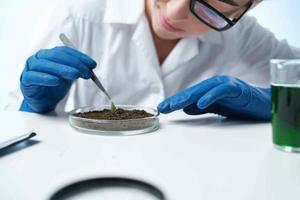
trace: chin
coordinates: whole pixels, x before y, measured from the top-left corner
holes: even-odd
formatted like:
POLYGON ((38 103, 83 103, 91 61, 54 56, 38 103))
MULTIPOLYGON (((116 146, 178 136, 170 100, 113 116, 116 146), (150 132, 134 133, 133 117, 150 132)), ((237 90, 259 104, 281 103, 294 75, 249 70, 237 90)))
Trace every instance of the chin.
POLYGON ((154 32, 159 38, 169 40, 180 39, 186 36, 185 35, 185 34, 178 32, 169 32, 163 29, 158 27, 154 27, 154 32))
POLYGON ((155 33, 159 38, 169 40, 180 39, 184 37, 185 36, 173 34, 157 31, 155 31, 155 33))
POLYGON ((194 36, 204 35, 209 32, 211 31, 211 29, 205 26, 201 27, 201 29, 194 30, 190 30, 189 32, 180 31, 176 32, 172 32, 165 29, 163 27, 156 23, 152 24, 153 31, 157 37, 158 37, 162 39, 169 40, 176 40, 187 37, 194 36))

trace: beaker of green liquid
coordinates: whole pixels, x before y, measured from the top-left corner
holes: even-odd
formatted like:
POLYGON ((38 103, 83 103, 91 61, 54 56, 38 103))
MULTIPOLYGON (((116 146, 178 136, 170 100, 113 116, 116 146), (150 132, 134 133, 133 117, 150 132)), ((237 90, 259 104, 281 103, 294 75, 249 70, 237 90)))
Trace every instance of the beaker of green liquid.
POLYGON ((288 152, 300 152, 300 59, 296 60, 271 60, 271 80, 272 102, 272 131, 273 143, 276 148, 288 152))

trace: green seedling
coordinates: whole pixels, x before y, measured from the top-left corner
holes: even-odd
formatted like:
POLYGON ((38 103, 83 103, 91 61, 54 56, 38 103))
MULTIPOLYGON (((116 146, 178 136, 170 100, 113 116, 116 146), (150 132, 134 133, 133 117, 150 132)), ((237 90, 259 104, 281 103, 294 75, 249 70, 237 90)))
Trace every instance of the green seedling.
POLYGON ((116 108, 115 104, 111 101, 111 112, 114 113, 115 113, 117 109, 116 108))

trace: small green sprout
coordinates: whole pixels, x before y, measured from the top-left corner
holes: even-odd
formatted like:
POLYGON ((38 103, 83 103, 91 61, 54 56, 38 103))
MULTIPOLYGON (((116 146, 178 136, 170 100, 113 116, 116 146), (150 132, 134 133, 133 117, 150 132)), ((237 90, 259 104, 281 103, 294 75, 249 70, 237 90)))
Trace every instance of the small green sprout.
POLYGON ((115 104, 112 102, 111 103, 111 112, 114 113, 115 113, 117 109, 116 108, 115 104))

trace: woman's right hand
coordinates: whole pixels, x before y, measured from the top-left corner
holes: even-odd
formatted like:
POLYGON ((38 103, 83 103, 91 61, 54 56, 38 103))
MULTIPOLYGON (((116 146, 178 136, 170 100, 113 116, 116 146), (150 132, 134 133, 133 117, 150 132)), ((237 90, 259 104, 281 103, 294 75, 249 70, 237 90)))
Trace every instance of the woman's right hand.
POLYGON ((40 50, 34 55, 28 58, 24 69, 20 78, 20 85, 24 98, 20 110, 23 111, 41 113, 46 113, 54 110, 59 101, 62 100, 69 90, 73 81, 79 78, 89 79, 92 75, 91 70, 97 66, 96 62, 88 56, 76 50, 66 47, 56 47, 51 49, 40 50))

